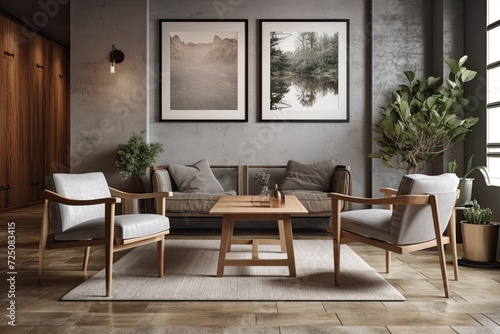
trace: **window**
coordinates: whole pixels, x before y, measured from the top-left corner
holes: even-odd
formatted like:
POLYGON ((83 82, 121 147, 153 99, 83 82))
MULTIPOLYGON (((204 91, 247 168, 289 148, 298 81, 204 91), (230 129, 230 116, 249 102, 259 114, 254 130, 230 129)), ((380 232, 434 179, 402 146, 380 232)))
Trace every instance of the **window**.
POLYGON ((490 173, 491 181, 493 185, 500 186, 500 133, 499 129, 500 123, 500 0, 487 0, 487 86, 487 166, 490 173))

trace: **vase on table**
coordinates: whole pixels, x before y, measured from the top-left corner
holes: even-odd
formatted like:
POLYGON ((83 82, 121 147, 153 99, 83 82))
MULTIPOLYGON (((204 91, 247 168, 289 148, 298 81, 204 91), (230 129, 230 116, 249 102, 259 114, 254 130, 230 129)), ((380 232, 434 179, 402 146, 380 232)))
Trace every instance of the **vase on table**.
POLYGON ((268 188, 268 186, 262 186, 260 194, 260 200, 261 206, 270 206, 270 197, 271 193, 268 188))
POLYGON ((275 207, 273 208, 281 207, 285 206, 285 197, 283 192, 278 188, 278 183, 277 185, 276 183, 275 188, 271 193, 270 198, 270 207, 275 207))

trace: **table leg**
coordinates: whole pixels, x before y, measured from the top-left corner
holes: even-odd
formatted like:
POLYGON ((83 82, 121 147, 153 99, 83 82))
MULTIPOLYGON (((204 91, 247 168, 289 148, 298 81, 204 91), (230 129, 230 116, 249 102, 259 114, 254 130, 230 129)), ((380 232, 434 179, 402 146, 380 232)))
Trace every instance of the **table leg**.
POLYGON ((285 238, 284 224, 283 220, 278 220, 279 237, 281 249, 282 254, 287 252, 285 238))
POLYGON ((224 269, 226 256, 230 234, 232 231, 234 221, 229 218, 228 216, 224 216, 222 223, 221 240, 220 244, 218 264, 217 271, 217 277, 222 277, 224 274, 224 269))
POLYGON ((233 239, 234 225, 234 219, 231 224, 230 229, 228 233, 227 249, 226 247, 227 252, 231 252, 231 247, 233 243, 233 239))
POLYGON ((294 255, 293 240, 292 227, 291 216, 289 215, 285 215, 283 220, 284 226, 284 231, 286 247, 288 263, 290 276, 292 277, 296 277, 296 272, 294 255))

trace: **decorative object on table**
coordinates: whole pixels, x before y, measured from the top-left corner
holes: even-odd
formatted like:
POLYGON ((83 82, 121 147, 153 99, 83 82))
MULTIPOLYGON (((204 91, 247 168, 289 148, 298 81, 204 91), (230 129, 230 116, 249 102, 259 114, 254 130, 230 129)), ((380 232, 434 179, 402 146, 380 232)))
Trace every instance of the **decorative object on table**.
POLYGON ((461 221, 461 225, 463 248, 464 257, 458 262, 466 266, 492 268, 500 267, 500 262, 496 261, 497 246, 500 224, 492 221, 492 212, 490 208, 481 208, 477 201, 473 199, 472 207, 464 209, 463 214, 465 220, 461 221))
MULTIPOLYGON (((463 176, 460 179, 459 185, 458 189, 460 190, 459 198, 457 200, 457 206, 463 206, 471 204, 472 190, 474 178, 468 178, 469 174, 476 170, 479 170, 483 176, 484 179, 487 186, 491 185, 490 184, 490 179, 487 167, 482 165, 473 167, 472 162, 474 155, 471 155, 468 161, 466 169, 463 176)), ((447 167, 449 173, 455 173, 458 165, 455 160, 448 163, 447 167)))
POLYGON ((259 183, 261 187, 260 198, 261 204, 268 206, 271 204, 269 204, 270 200, 269 181, 271 174, 269 174, 264 172, 260 172, 256 174, 255 175, 254 180, 259 182, 259 183))
POLYGON ((349 122, 348 106, 349 72, 349 20, 325 20, 260 20, 261 69, 261 92, 259 121, 338 122, 349 122))
POLYGON ((160 20, 160 121, 239 121, 248 122, 247 99, 247 43, 247 32, 248 20, 167 20, 160 20))
POLYGON ((275 207, 273 208, 280 207, 284 207, 285 205, 285 195, 279 188, 277 183, 275 186, 275 189, 271 192, 270 197, 270 207, 275 207))
MULTIPOLYGON (((164 151, 162 143, 147 143, 144 137, 145 133, 145 129, 139 133, 132 132, 132 135, 126 144, 118 144, 118 150, 116 156, 116 165, 123 179, 130 179, 130 183, 128 189, 129 192, 139 193, 144 192, 144 183, 141 177, 145 175, 148 167, 154 164, 157 156, 164 151)), ((137 203, 130 203, 130 207, 132 208, 132 212, 137 213, 139 209, 137 203)))
POLYGON ((463 140, 470 129, 478 121, 478 117, 463 117, 462 108, 471 102, 463 96, 464 91, 463 84, 475 78, 476 72, 468 69, 464 65, 468 57, 464 56, 458 60, 452 59, 445 60, 451 72, 445 84, 437 86, 441 78, 432 76, 422 80, 415 79, 415 73, 411 71, 403 71, 410 84, 402 84, 399 89, 393 92, 393 99, 389 106, 381 108, 382 119, 375 124, 374 130, 378 135, 374 140, 379 146, 379 150, 368 157, 381 159, 384 165, 392 168, 405 169, 407 173, 417 173, 432 163, 459 140, 463 140))

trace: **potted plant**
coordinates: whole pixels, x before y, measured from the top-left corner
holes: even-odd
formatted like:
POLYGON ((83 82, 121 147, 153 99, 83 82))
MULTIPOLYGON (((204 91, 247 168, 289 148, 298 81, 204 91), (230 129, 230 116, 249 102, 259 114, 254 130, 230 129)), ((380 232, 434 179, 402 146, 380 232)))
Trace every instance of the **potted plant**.
POLYGON ((132 135, 126 144, 118 144, 118 150, 116 156, 116 166, 124 180, 131 178, 131 191, 138 192, 142 192, 144 188, 142 179, 141 177, 146 174, 147 168, 153 165, 158 155, 163 152, 163 144, 159 143, 147 143, 144 137, 145 129, 139 133, 132 132, 132 135))
MULTIPOLYGON (((146 174, 147 168, 154 164, 156 158, 163 150, 163 144, 159 143, 147 143, 144 137, 145 129, 139 133, 132 132, 132 135, 126 144, 118 144, 118 150, 116 156, 116 166, 124 180, 131 178, 128 188, 128 192, 144 192, 144 183, 141 177, 146 174)), ((130 213, 137 213, 145 209, 143 207, 139 208, 139 204, 137 200, 133 200, 127 203, 128 211, 130 213)))
POLYGON ((407 173, 417 173, 439 157, 456 142, 463 139, 472 126, 478 122, 478 117, 463 117, 461 111, 470 101, 463 97, 463 84, 475 78, 476 72, 468 69, 464 65, 468 57, 464 56, 458 60, 452 59, 445 60, 451 72, 445 84, 437 86, 441 78, 432 76, 422 80, 415 79, 415 73, 411 71, 403 71, 409 83, 400 85, 400 88, 392 93, 393 99, 389 106, 381 108, 382 118, 375 124, 374 131, 378 135, 374 140, 379 146, 378 151, 368 155, 372 158, 380 158, 384 165, 393 168, 405 169, 407 173))
MULTIPOLYGON (((474 178, 467 177, 475 170, 479 170, 483 176, 484 179, 487 186, 491 185, 488 171, 487 167, 482 165, 473 167, 472 164, 473 155, 469 159, 467 165, 464 175, 460 179, 458 188, 460 191, 459 197, 457 200, 457 205, 461 206, 471 204, 472 189, 474 178)), ((447 168, 449 173, 455 173, 458 166, 455 160, 448 163, 447 168)))
POLYGON ((464 257, 460 264, 473 264, 479 262, 497 264, 496 259, 498 236, 500 224, 492 222, 492 211, 488 208, 481 208, 477 201, 473 199, 471 208, 467 208, 463 211, 464 219, 461 223, 461 227, 464 257))

